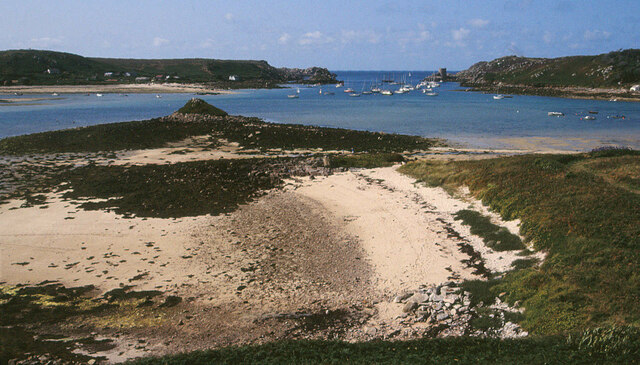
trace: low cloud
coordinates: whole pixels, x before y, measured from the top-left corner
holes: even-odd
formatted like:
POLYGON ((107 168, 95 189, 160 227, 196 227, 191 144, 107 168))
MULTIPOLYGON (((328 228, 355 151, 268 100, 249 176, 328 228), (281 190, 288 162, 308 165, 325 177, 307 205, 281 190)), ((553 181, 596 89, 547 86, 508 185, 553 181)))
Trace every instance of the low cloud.
POLYGON ((155 37, 153 40, 153 46, 158 47, 165 45, 169 43, 169 40, 167 39, 162 38, 158 37, 155 37))
POLYGON ((607 40, 610 38, 611 34, 610 32, 599 30, 586 30, 583 36, 585 40, 590 41, 607 40))
POLYGON ((452 31, 452 36, 455 41, 462 41, 467 38, 470 33, 470 30, 466 29, 461 27, 461 28, 452 31))
POLYGON ((298 44, 303 46, 314 45, 318 45, 331 43, 335 40, 319 31, 310 32, 306 33, 298 40, 298 44))
POLYGON ((341 35, 341 41, 344 43, 356 43, 365 42, 373 44, 379 43, 381 39, 381 35, 373 31, 368 30, 366 31, 342 30, 341 35))
POLYGON ((287 33, 284 33, 279 37, 278 42, 279 44, 283 44, 283 45, 288 43, 291 38, 291 35, 287 33))
POLYGON ((32 47, 43 48, 54 46, 62 44, 62 38, 42 37, 40 38, 33 38, 30 40, 30 44, 32 47))
POLYGON ((489 20, 477 18, 476 18, 469 20, 469 24, 474 27, 478 28, 482 28, 488 25, 490 22, 489 20))
POLYGON ((215 43, 214 39, 210 38, 209 38, 200 44, 201 49, 202 48, 212 48, 215 44, 215 43))

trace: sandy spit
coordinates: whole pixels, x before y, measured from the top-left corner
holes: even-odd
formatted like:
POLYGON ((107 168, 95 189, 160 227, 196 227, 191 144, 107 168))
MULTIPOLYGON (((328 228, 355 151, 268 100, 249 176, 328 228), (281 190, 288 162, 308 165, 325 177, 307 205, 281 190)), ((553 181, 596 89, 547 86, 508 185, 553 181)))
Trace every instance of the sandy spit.
POLYGON ((220 89, 214 89, 202 84, 179 84, 175 83, 157 84, 124 84, 102 85, 51 85, 29 86, 4 86, 0 87, 0 94, 12 94, 16 92, 26 94, 61 93, 158 93, 225 93, 223 94, 233 93, 232 91, 220 89))

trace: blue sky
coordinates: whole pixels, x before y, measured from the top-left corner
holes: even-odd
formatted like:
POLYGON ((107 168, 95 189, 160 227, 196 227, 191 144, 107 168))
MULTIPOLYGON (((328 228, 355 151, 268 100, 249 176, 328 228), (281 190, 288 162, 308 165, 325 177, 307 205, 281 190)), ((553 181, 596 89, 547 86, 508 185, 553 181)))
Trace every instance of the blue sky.
POLYGON ((75 53, 91 57, 262 59, 275 66, 298 67, 321 66, 336 70, 431 70, 442 66, 454 70, 464 69, 476 62, 513 54, 534 57, 554 57, 579 54, 599 54, 622 48, 640 48, 640 0, 572 1, 567 0, 441 1, 358 1, 344 0, 304 1, 298 0, 236 1, 113 0, 5 1, 0 2, 0 49, 47 49, 75 53))

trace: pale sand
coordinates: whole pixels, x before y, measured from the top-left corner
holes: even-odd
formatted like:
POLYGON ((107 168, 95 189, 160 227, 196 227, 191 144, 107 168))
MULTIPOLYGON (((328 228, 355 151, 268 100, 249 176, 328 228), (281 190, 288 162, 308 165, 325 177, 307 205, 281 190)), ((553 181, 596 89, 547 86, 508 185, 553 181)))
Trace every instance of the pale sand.
POLYGON ((413 179, 398 173, 393 167, 332 175, 319 181, 308 182, 296 191, 319 202, 338 218, 346 221, 349 232, 359 238, 377 274, 377 285, 380 290, 388 295, 395 295, 406 290, 413 290, 422 285, 443 283, 454 273, 465 279, 474 278, 471 270, 461 263, 467 256, 459 251, 454 239, 449 238, 438 219, 452 220, 451 213, 465 208, 467 204, 462 201, 451 198, 442 189, 431 189, 415 186, 413 179))
POLYGON ((233 93, 233 91, 212 88, 202 84, 180 84, 176 83, 154 84, 149 83, 147 84, 124 84, 102 85, 50 85, 28 86, 0 86, 0 94, 12 94, 17 92, 25 94, 32 94, 55 93, 61 94, 80 93, 215 93, 226 94, 233 93))
POLYGON ((170 219, 138 218, 126 219, 111 212, 97 211, 85 211, 50 194, 47 210, 36 207, 11 209, 20 205, 21 201, 14 201, 0 207, 0 281, 11 283, 38 283, 45 280, 58 281, 68 286, 94 285, 103 292, 124 285, 137 285, 138 289, 155 289, 173 291, 177 285, 197 283, 198 275, 190 278, 185 275, 199 272, 191 260, 182 258, 190 255, 191 245, 191 235, 194 228, 211 218, 206 216, 192 218, 170 219), (147 273, 142 279, 132 280, 135 276, 147 273))

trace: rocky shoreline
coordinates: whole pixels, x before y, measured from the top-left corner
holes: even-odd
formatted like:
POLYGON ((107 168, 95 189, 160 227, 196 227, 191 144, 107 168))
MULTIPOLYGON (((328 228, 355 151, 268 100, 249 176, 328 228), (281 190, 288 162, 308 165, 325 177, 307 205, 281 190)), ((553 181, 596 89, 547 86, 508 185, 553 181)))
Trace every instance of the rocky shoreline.
POLYGON ((462 91, 508 94, 545 96, 592 100, 606 100, 621 101, 640 102, 640 94, 630 92, 626 89, 602 88, 566 87, 544 86, 516 85, 501 84, 499 85, 491 84, 479 84, 466 82, 462 81, 460 85, 466 89, 462 91))

